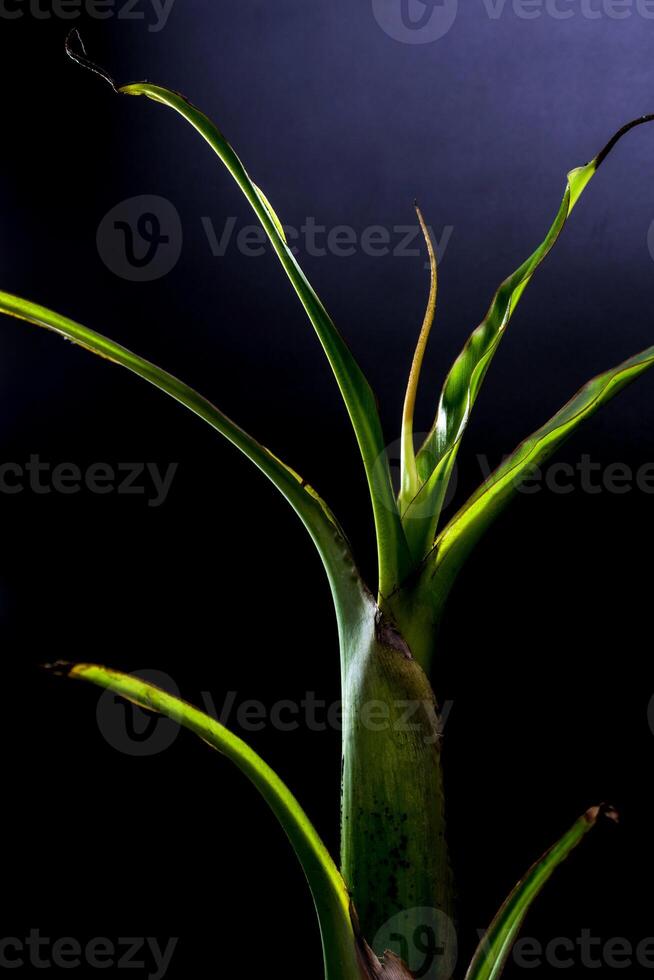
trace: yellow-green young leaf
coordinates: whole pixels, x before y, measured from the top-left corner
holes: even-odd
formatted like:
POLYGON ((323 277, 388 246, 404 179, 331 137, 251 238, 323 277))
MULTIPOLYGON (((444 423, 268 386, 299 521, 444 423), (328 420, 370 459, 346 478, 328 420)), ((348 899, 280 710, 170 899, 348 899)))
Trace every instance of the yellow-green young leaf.
POLYGON ((478 947, 466 975, 466 980, 496 980, 501 975, 508 956, 531 905, 553 873, 583 839, 602 816, 617 821, 617 814, 611 807, 599 806, 590 809, 574 823, 570 830, 537 861, 515 887, 498 912, 478 947))
POLYGON ((393 490, 384 439, 374 394, 366 378, 284 239, 281 223, 267 199, 253 182, 237 154, 214 123, 203 113, 182 96, 164 88, 143 82, 124 86, 119 91, 129 95, 143 95, 176 111, 199 132, 226 167, 249 202, 267 234, 280 261, 305 309, 328 358, 349 414, 358 442, 368 481, 376 527, 379 569, 379 588, 382 595, 389 593, 409 572, 409 554, 393 490))
MULTIPOLYGON (((325 846, 299 803, 276 773, 244 742, 207 714, 134 675, 123 674, 95 664, 57 664, 52 669, 114 692, 141 707, 162 714, 196 734, 212 747, 232 761, 245 775, 266 801, 290 840, 311 888, 321 929, 326 980, 361 980, 363 973, 358 951, 358 944, 350 914, 350 898, 344 882, 325 846)), ((289 916, 289 929, 278 949, 269 951, 270 959, 292 964, 296 948, 292 912, 289 916)), ((279 896, 271 882, 269 901, 278 900, 279 896)), ((258 889, 267 887, 259 882, 258 889)))
POLYGON ((428 563, 431 567, 431 574, 442 575, 449 581, 485 529, 517 491, 524 480, 534 475, 535 468, 550 456, 577 428, 583 421, 591 416, 603 405, 654 365, 654 345, 614 368, 595 377, 579 390, 571 400, 545 424, 521 443, 477 490, 439 535, 433 554, 428 563))
MULTIPOLYGON (((321 557, 329 578, 341 631, 356 631, 361 618, 365 616, 369 600, 356 569, 347 540, 331 511, 319 496, 301 477, 225 415, 204 397, 167 372, 96 332, 42 306, 0 291, 0 313, 4 313, 55 332, 96 354, 128 369, 170 396, 204 420, 248 457, 272 482, 292 506, 307 528, 321 557)), ((267 554, 264 546, 261 562, 266 576, 275 568, 275 554, 267 554)))
POLYGON ((405 397, 403 409, 401 440, 401 484, 398 501, 401 513, 414 497, 420 487, 414 449, 413 422, 420 375, 425 353, 435 316, 438 291, 438 266, 436 254, 429 230, 420 209, 416 203, 415 207, 421 230, 426 243, 430 266, 430 286, 426 310, 411 366, 405 397))
POLYGON ((403 514, 403 523, 414 550, 421 549, 423 556, 429 550, 435 534, 443 502, 461 440, 489 365, 521 296, 536 271, 555 243, 582 192, 616 143, 633 128, 654 119, 654 115, 648 115, 630 122, 620 130, 591 162, 570 172, 562 202, 553 224, 543 242, 521 266, 501 284, 484 319, 471 335, 448 375, 444 384, 434 425, 417 455, 417 466, 421 488, 403 514))

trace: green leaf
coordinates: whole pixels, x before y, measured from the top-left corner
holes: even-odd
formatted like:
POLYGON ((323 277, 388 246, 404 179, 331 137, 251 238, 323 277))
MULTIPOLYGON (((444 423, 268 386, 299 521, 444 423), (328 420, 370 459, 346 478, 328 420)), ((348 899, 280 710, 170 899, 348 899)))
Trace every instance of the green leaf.
POLYGON ((617 814, 611 807, 599 806, 590 809, 574 823, 570 830, 541 857, 518 883, 503 904, 478 947, 466 975, 466 980, 496 980, 501 975, 509 954, 530 907, 553 873, 584 838, 602 816, 617 821, 617 814))
MULTIPOLYGON (((91 664, 59 665, 52 667, 72 678, 86 681, 113 692, 150 711, 158 712, 194 733, 235 764, 259 792, 271 809, 291 842, 312 891, 322 935, 326 980, 361 980, 362 970, 357 948, 358 944, 350 914, 350 898, 344 882, 325 846, 299 803, 276 773, 244 742, 207 714, 134 675, 129 675, 91 664)), ((292 912, 289 908, 289 928, 284 945, 270 954, 279 957, 279 962, 291 962, 295 951, 292 912)), ((270 888, 270 900, 280 900, 280 894, 273 884, 270 888)))
POLYGON ((435 316, 438 288, 438 264, 430 233, 420 209, 416 203, 415 207, 422 233, 426 243, 430 266, 430 287, 426 310, 411 366, 404 402, 401 438, 401 486, 398 501, 401 513, 420 489, 420 485, 415 456, 413 430, 414 413, 420 376, 425 353, 435 316))
POLYGON ((570 172, 562 202, 553 224, 543 242, 521 266, 501 284, 484 319, 471 335, 448 375, 444 384, 434 425, 417 456, 417 467, 422 486, 403 514, 403 523, 406 529, 413 523, 410 538, 421 543, 424 555, 433 541, 447 488, 461 440, 488 368, 519 300, 534 274, 556 242, 568 218, 584 189, 617 142, 633 128, 654 119, 654 115, 648 115, 630 122, 620 130, 591 162, 570 172))
POLYGON ((286 245, 288 244, 285 232, 282 223, 263 191, 258 186, 253 184, 264 205, 268 211, 278 233, 286 245))
POLYGON ((478 489, 444 529, 436 540, 431 573, 444 573, 447 581, 454 575, 473 546, 486 528, 518 490, 522 482, 570 436, 584 420, 592 416, 598 409, 654 365, 654 345, 614 368, 595 377, 579 390, 570 401, 545 424, 521 443, 517 448, 478 489))
POLYGON ((382 595, 388 594, 409 572, 409 553, 393 491, 385 443, 374 394, 366 378, 284 239, 281 223, 267 199, 252 181, 239 157, 213 122, 181 95, 161 87, 142 82, 121 87, 120 92, 131 95, 144 95, 175 110, 200 133, 226 167, 249 202, 268 236, 279 259, 306 311, 326 354, 338 384, 357 438, 368 481, 376 527, 379 570, 379 590, 382 595))
POLYGON ((449 592, 464 561, 486 528, 518 491, 520 484, 534 474, 534 469, 551 455, 586 419, 654 364, 654 347, 650 347, 614 368, 597 376, 580 389, 572 399, 544 425, 522 442, 473 494, 440 533, 415 578, 393 595, 388 602, 388 610, 399 626, 412 652, 425 671, 429 671, 435 648, 435 636, 449 592))
MULTIPOLYGON (((292 506, 307 528, 323 561, 332 589, 341 635, 356 630, 361 619, 367 615, 368 595, 357 572, 347 539, 330 510, 317 493, 301 477, 225 415, 204 397, 167 372, 96 332, 37 304, 0 291, 0 312, 10 315, 55 332, 92 352, 128 369, 170 396, 204 420, 248 457, 272 482, 292 506)), ((274 573, 275 555, 267 555, 265 563, 266 574, 274 573)))

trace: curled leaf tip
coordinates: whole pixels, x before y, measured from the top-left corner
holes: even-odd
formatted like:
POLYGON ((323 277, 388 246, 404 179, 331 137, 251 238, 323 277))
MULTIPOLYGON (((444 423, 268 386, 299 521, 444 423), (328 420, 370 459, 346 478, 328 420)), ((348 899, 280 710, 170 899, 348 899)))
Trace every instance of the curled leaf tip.
POLYGON ((595 169, 599 168, 614 147, 622 138, 627 133, 638 126, 654 121, 654 114, 645 114, 629 122, 618 130, 594 159, 595 169))
POLYGON ((69 676, 74 666, 74 664, 70 662, 60 660, 50 663, 42 664, 42 669, 56 676, 60 676, 65 677, 69 676))
POLYGON ((606 803, 601 803, 600 805, 589 808, 586 812, 585 817, 589 824, 596 824, 600 819, 606 819, 619 824, 619 813, 613 805, 606 803))
POLYGON ((119 93, 120 90, 112 76, 104 69, 88 58, 86 48, 78 28, 72 28, 68 34, 65 41, 65 50, 68 57, 77 64, 99 76, 112 88, 114 92, 119 93))

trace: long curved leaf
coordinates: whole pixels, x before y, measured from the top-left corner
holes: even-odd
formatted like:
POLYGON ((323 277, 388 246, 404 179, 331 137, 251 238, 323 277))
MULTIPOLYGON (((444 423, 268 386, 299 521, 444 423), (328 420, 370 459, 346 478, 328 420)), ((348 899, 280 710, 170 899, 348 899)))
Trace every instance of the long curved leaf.
MULTIPOLYGON (((73 678, 86 681, 113 692, 148 710, 160 713, 193 732, 236 765, 264 798, 289 838, 306 876, 313 895, 322 935, 326 980, 362 980, 361 964, 357 950, 358 944, 350 914, 350 898, 344 882, 326 847, 299 803, 276 773, 242 740, 204 712, 135 676, 122 673, 94 664, 58 665, 53 668, 73 678)), ((294 928, 291 920, 285 946, 277 951, 277 968, 293 959, 294 951, 294 928)))
POLYGON ((456 572, 472 547, 489 524, 518 490, 521 483, 569 437, 584 420, 592 416, 598 409, 654 365, 654 345, 615 367, 593 378, 575 394, 571 400, 544 425, 522 442, 517 448, 478 489, 444 529, 436 541, 433 562, 436 572, 444 573, 448 579, 456 572))
POLYGON ((301 268, 284 238, 281 222, 261 190, 254 184, 237 154, 214 123, 203 113, 182 96, 165 88, 142 82, 121 87, 118 91, 130 95, 144 95, 175 110, 198 131, 227 168, 249 202, 268 236, 279 259, 306 311, 328 358, 349 414, 358 442, 368 481, 376 526, 379 568, 379 588, 382 595, 389 594, 409 571, 409 554, 393 491, 384 439, 374 394, 362 371, 301 268))
POLYGON ((435 317, 438 289, 438 266, 436 254, 429 230, 420 209, 416 202, 415 207, 420 227, 427 247, 430 269, 430 286, 426 310, 412 362, 404 400, 401 437, 401 485, 398 500, 400 512, 408 505, 420 488, 413 441, 413 426, 415 406, 423 361, 435 317))
MULTIPOLYGON (((42 306, 0 291, 0 312, 48 329, 107 359, 128 369, 170 396, 204 420, 248 457, 272 482, 292 506, 307 528, 323 561, 331 586, 341 631, 353 631, 367 614, 369 598, 356 569, 347 540, 329 508, 319 496, 301 477, 225 415, 205 398, 172 375, 98 333, 42 306)), ((269 555, 268 563, 272 566, 273 558, 269 555)))
POLYGON ((466 980, 496 980, 501 975, 509 954, 525 918, 533 902, 554 872, 578 845, 602 816, 617 821, 617 814, 611 807, 599 806, 590 809, 574 823, 567 833, 544 854, 529 870, 512 891, 493 920, 487 932, 478 947, 466 975, 466 980))
POLYGON ((632 121, 617 132, 599 154, 586 165, 569 172, 561 206, 545 239, 529 258, 501 284, 483 321, 472 333, 445 380, 434 425, 417 455, 417 467, 422 486, 402 516, 405 529, 414 524, 409 537, 421 540, 425 553, 431 545, 460 443, 487 370, 519 300, 534 274, 554 245, 581 194, 617 142, 630 130, 654 119, 654 115, 647 115, 632 121))

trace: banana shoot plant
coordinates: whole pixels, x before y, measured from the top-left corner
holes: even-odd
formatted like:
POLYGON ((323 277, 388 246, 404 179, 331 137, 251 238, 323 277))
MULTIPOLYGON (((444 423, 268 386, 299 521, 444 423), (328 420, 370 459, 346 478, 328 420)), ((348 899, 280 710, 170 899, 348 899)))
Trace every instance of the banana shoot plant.
MULTIPOLYGON (((440 519, 444 499, 470 415, 488 369, 527 285, 557 240, 579 198, 613 147, 627 132, 654 117, 641 117, 624 126, 591 162, 569 172, 561 205, 545 238, 528 259, 501 283, 481 324, 471 334, 444 381, 432 429, 420 447, 414 445, 413 418, 421 369, 437 303, 437 263, 422 215, 418 211, 431 261, 431 283, 425 316, 409 375, 401 428, 401 485, 395 493, 374 392, 286 241, 283 223, 230 144, 210 118, 177 93, 147 82, 119 86, 87 58, 78 36, 72 35, 66 50, 75 61, 99 73, 122 95, 141 96, 175 112, 198 133, 238 185, 259 220, 318 337, 338 385, 356 437, 369 490, 376 537, 378 581, 364 583, 343 528, 321 496, 288 465, 180 379, 88 327, 26 299, 0 291, 0 312, 56 333, 143 378, 193 412, 247 456, 287 500, 305 526, 321 558, 331 590, 338 628, 343 701, 341 854, 338 866, 291 791, 254 751, 210 716, 139 678, 93 664, 56 665, 60 672, 110 690, 191 730, 239 767, 267 802, 289 838, 311 889, 321 930, 326 978, 333 980, 411 977, 410 964, 375 943, 390 919, 401 924, 399 930, 409 937, 425 909, 437 910, 439 923, 452 918, 452 883, 446 843, 437 697, 431 684, 436 632, 446 599, 461 566, 484 530, 512 498, 523 479, 601 406, 654 364, 654 345, 590 380, 564 407, 519 445, 446 524, 440 519), (382 702, 387 708, 384 730, 366 723, 366 705, 382 702), (401 723, 408 702, 419 707, 410 726, 401 723)), ((602 816, 616 816, 609 807, 591 808, 533 865, 503 904, 470 963, 467 980, 491 980, 499 975, 529 907, 551 874, 602 816)))

